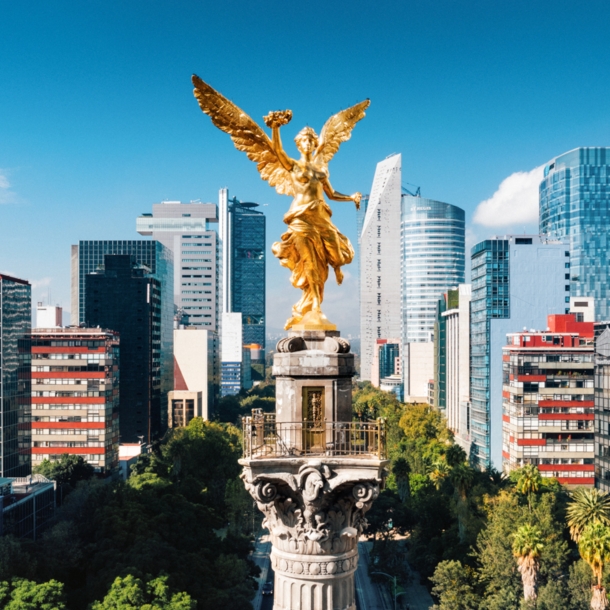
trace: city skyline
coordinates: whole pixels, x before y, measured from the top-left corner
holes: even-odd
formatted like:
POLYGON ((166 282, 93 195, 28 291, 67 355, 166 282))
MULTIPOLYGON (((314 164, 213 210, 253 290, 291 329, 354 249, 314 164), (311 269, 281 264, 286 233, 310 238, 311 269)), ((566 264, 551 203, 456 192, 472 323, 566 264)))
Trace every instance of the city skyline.
MULTIPOLYGON (((69 245, 80 240, 135 240, 133 217, 149 210, 153 202, 171 200, 215 202, 218 189, 226 186, 246 200, 261 202, 268 220, 267 249, 282 231, 287 202, 261 182, 254 168, 203 119, 191 94, 190 75, 197 71, 232 100, 247 99, 243 109, 257 120, 270 109, 290 107, 296 119, 286 127, 286 144, 303 123, 319 129, 328 114, 367 96, 373 101, 355 141, 345 144, 333 167, 332 185, 341 192, 369 191, 377 162, 396 151, 402 153, 404 180, 422 187, 423 196, 452 203, 466 210, 469 246, 491 235, 537 230, 536 184, 546 162, 578 146, 602 146, 610 135, 610 123, 605 105, 610 85, 597 77, 598 51, 604 48, 609 7, 597 1, 575 15, 556 4, 553 11, 519 2, 507 6, 467 2, 437 11, 429 5, 393 6, 384 12, 367 3, 355 3, 349 17, 339 6, 323 6, 305 16, 269 2, 241 8, 238 20, 231 5, 203 7, 189 1, 178 8, 138 1, 125 6, 85 6, 65 1, 31 11, 17 4, 5 6, 0 67, 5 94, 0 102, 3 123, 0 157, 0 270, 32 281, 34 301, 50 299, 69 311, 69 245), (295 68, 271 79, 280 45, 289 48, 295 68), (305 42, 314 30, 324 43, 312 46, 305 42), (249 43, 226 45, 226 33, 249 43), (561 41, 561 61, 549 51, 561 41), (257 28, 275 36, 251 36, 257 28), (568 89, 562 75, 572 74, 568 89), (409 35, 405 37, 403 23, 409 23, 409 35), (18 245, 29 242, 26 254, 18 245)), ((296 293, 283 289, 289 273, 268 256, 268 329, 280 329, 296 293)), ((329 285, 325 304, 329 317, 342 317, 345 332, 358 333, 358 311, 341 311, 343 295, 357 288, 357 266, 348 267, 344 287, 329 285)), ((337 226, 356 244, 356 217, 353 206, 338 204, 333 206, 337 226)))

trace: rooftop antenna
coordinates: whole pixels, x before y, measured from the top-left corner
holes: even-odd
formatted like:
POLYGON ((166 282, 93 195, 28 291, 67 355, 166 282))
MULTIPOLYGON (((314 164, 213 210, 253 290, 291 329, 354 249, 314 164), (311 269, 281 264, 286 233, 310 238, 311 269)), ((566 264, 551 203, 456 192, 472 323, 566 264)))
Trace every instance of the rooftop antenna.
POLYGON ((403 186, 401 186, 401 190, 407 194, 416 197, 421 197, 421 187, 409 183, 405 183, 411 186, 416 187, 416 188, 415 192, 412 192, 403 186))

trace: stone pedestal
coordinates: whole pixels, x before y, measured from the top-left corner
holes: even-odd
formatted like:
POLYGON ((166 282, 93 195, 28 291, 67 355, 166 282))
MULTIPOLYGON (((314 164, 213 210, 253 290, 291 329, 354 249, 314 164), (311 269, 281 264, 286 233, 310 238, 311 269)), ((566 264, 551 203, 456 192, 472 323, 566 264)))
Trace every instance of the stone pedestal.
POLYGON ((288 423, 305 421, 316 422, 349 422, 352 418, 352 379, 355 373, 354 356, 350 351, 350 345, 348 341, 340 337, 338 331, 292 331, 289 336, 279 341, 274 356, 272 373, 276 379, 276 421, 288 423))
POLYGON ((259 411, 244 420, 244 457, 240 462, 246 487, 265 516, 264 526, 269 530, 273 547, 271 560, 275 575, 274 610, 355 610, 354 574, 358 560, 357 541, 366 524, 365 514, 378 496, 386 464, 383 422, 352 422, 351 396, 354 358, 348 342, 333 330, 304 330, 292 332, 278 343, 273 369, 276 380, 276 414, 266 415, 259 411))
POLYGON ((355 610, 354 574, 358 560, 357 540, 366 525, 365 514, 378 496, 385 462, 379 459, 350 458, 346 457, 317 459, 311 458, 245 459, 240 462, 244 467, 243 478, 248 490, 265 516, 263 526, 269 530, 272 543, 271 561, 275 574, 274 610, 355 610))

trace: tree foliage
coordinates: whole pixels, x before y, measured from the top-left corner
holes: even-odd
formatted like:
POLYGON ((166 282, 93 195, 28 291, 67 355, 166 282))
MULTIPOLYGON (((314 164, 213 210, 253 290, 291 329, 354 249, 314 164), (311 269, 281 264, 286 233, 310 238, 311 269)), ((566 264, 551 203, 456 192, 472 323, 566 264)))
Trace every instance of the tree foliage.
POLYGON ((55 460, 51 461, 46 459, 34 468, 34 473, 43 475, 46 478, 57 482, 58 486, 62 486, 67 485, 74 488, 79 481, 88 480, 92 478, 95 472, 93 467, 81 456, 66 454, 62 454, 59 460, 55 460))

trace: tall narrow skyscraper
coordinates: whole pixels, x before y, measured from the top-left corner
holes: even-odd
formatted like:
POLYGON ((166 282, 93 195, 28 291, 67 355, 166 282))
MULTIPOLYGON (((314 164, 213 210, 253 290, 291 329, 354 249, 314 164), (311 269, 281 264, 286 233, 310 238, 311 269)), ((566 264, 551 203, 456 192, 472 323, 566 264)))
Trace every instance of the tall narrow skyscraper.
POLYGON ((502 461, 502 350, 507 334, 524 329, 546 329, 547 316, 569 308, 569 282, 566 278, 566 261, 570 261, 567 245, 559 241, 548 241, 537 235, 509 235, 483 241, 473 247, 471 253, 472 279, 470 338, 471 359, 470 366, 470 390, 471 394, 470 417, 471 460, 482 469, 492 465, 500 470, 502 461))
POLYGON ((255 353, 259 360, 255 363, 264 365, 266 289, 265 254, 266 219, 256 203, 240 202, 237 198, 229 199, 228 188, 219 190, 219 230, 220 234, 222 302, 221 361, 221 395, 236 393, 242 387, 251 388, 251 355, 255 353), (235 324, 241 324, 241 340, 239 330, 235 324), (237 348, 238 339, 242 347, 237 348), (244 352, 243 346, 248 346, 244 352))
POLYGON ((369 199, 360 237, 360 291, 361 351, 360 374, 361 379, 370 380, 377 338, 401 337, 400 261, 401 257, 400 236, 401 188, 401 154, 395 154, 378 163, 369 199))
POLYGON ((243 326, 243 344, 259 344, 264 350, 265 342, 265 321, 266 291, 265 256, 266 216, 258 209, 258 203, 242 202, 235 198, 229 199, 228 189, 221 189, 219 194, 220 220, 220 231, 222 243, 222 307, 224 313, 241 313, 243 326))
POLYGON ((594 296, 596 320, 610 320, 610 147, 581 147, 560 155, 548 163, 544 170, 544 177, 540 185, 540 233, 553 238, 568 239, 570 255, 569 262, 571 296, 594 296))
POLYGON ((0 477, 25 477, 31 473, 31 340, 31 285, 26 281, 0 273, 0 477))
POLYGON ((120 361, 119 430, 121 443, 133 443, 143 439, 148 443, 161 437, 166 432, 168 419, 167 396, 162 396, 161 361, 162 357, 161 338, 162 297, 161 282, 152 275, 147 267, 136 262, 132 255, 105 255, 103 269, 86 276, 85 316, 90 325, 117 331, 120 336, 120 361))

